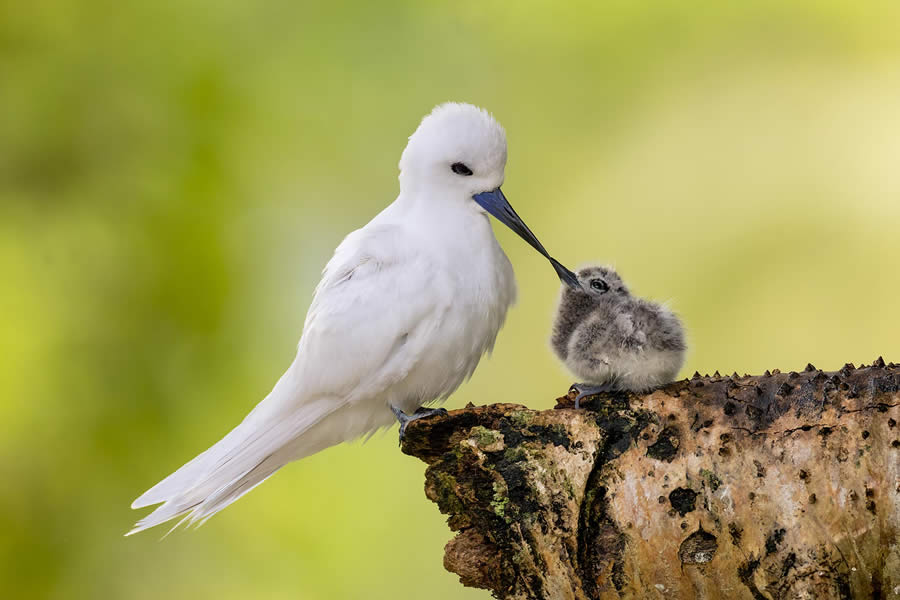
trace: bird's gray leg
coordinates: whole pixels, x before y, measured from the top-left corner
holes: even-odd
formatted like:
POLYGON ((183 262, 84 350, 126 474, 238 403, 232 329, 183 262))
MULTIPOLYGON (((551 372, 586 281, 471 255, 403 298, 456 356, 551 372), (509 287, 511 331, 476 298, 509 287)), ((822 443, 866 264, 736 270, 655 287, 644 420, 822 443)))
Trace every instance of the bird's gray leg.
POLYGON ((614 391, 615 387, 613 383, 608 383, 600 385, 595 385, 583 383, 576 383, 571 386, 578 394, 575 400, 575 408, 580 410, 580 402, 582 398, 593 396, 606 392, 614 391))
POLYGON ((412 415, 408 415, 395 406, 391 405, 390 408, 400 424, 399 435, 399 441, 402 443, 407 426, 412 421, 433 416, 441 416, 447 414, 447 410, 443 408, 437 408, 431 409, 423 407, 419 407, 412 415))

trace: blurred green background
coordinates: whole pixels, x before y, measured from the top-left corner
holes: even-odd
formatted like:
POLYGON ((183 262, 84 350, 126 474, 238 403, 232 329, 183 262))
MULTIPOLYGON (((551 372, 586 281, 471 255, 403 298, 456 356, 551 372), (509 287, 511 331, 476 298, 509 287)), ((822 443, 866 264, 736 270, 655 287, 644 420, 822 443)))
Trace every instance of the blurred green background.
MULTIPOLYGON (((7 598, 353 598, 487 598, 484 592, 463 589, 442 567, 443 544, 452 534, 422 491, 424 464, 397 451, 395 429, 366 443, 343 445, 291 466, 202 528, 158 541, 163 530, 122 538, 140 514, 129 509, 131 499, 223 435, 266 393, 290 362, 320 270, 344 235, 362 225, 396 196, 399 153, 420 119, 439 101, 464 100, 488 107, 507 128, 510 147, 505 193, 554 254, 568 264, 602 260, 614 263, 638 293, 669 301, 688 324, 692 347, 684 373, 840 367, 846 361, 900 360, 900 35, 900 3, 839 1, 495 2, 230 2, 157 0, 151 3, 35 0, 0 4, 0 478, 0 595, 7 598)), ((504 400, 547 408, 571 383, 546 344, 559 284, 543 260, 506 229, 496 229, 518 273, 521 295, 491 357, 448 403, 450 407, 504 400)))

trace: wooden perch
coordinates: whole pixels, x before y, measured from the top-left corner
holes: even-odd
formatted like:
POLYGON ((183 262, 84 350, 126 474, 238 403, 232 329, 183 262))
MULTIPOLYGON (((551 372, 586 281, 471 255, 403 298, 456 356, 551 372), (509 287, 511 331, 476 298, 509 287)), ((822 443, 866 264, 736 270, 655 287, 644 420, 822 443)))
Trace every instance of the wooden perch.
POLYGON ((449 518, 449 526, 459 534, 447 544, 444 567, 460 576, 463 585, 488 589, 501 599, 683 598, 687 599, 900 598, 900 366, 878 360, 872 366, 827 373, 810 366, 802 373, 767 373, 761 376, 695 376, 644 396, 615 394, 595 398, 578 411, 571 407, 574 394, 559 399, 555 410, 535 411, 511 403, 468 408, 409 424, 402 450, 427 462, 425 493, 449 518))

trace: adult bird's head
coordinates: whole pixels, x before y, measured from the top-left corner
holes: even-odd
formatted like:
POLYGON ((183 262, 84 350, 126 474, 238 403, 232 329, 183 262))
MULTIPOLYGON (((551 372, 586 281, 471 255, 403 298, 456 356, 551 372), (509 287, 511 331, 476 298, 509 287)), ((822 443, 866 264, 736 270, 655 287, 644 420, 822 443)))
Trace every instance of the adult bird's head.
POLYGON ((551 262, 561 281, 572 287, 580 287, 576 275, 552 257, 511 206, 501 190, 507 155, 505 130, 487 111, 469 104, 459 103, 446 103, 437 106, 422 122, 410 138, 400 160, 400 188, 406 192, 421 193, 435 199, 444 198, 448 201, 472 202, 479 209, 492 215, 511 229, 551 262))

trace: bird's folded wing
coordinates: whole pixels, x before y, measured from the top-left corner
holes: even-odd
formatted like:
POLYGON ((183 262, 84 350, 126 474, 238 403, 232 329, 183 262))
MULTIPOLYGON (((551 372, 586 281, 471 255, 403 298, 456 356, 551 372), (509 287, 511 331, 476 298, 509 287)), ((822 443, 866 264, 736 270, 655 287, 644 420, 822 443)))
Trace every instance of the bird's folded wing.
POLYGON ((353 233, 340 245, 326 268, 307 317, 293 372, 306 397, 326 396, 337 397, 348 403, 372 397, 404 377, 414 365, 422 348, 431 338, 429 333, 439 326, 442 314, 453 297, 428 252, 416 251, 399 226, 383 225, 363 229, 353 233))

